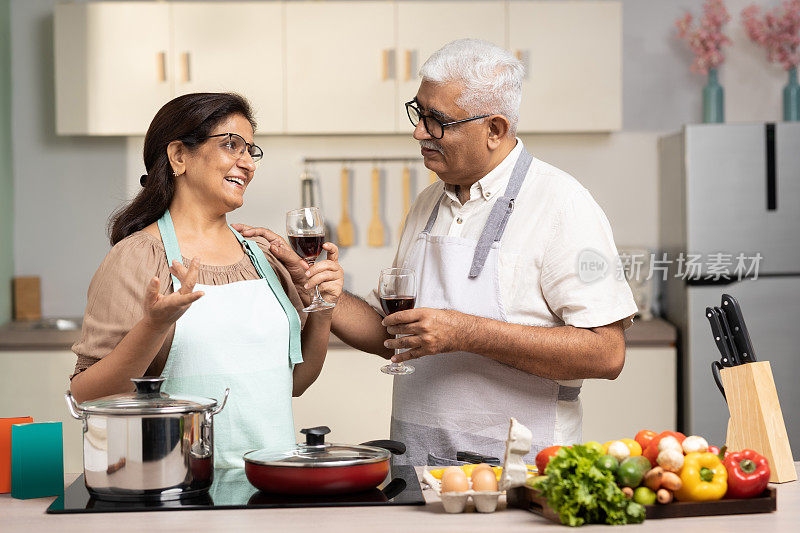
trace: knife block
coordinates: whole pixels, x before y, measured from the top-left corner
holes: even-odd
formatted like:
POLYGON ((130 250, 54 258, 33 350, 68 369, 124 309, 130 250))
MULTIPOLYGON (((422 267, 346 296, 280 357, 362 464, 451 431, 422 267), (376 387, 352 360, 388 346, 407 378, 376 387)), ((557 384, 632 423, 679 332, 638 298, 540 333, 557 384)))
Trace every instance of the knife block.
POLYGON ((723 368, 720 373, 730 413, 727 431, 726 447, 732 451, 751 449, 763 455, 769 462, 771 472, 769 481, 775 483, 794 481, 797 477, 787 433, 769 361, 760 361, 723 368))

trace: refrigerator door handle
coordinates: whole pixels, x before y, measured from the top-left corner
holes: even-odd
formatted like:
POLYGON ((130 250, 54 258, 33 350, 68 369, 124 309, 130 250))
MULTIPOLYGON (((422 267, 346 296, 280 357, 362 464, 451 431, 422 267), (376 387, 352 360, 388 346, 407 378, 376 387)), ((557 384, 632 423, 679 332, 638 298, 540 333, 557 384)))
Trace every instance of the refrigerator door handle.
POLYGON ((775 123, 767 123, 765 126, 766 152, 766 176, 767 210, 772 211, 777 210, 776 156, 775 127, 775 123))

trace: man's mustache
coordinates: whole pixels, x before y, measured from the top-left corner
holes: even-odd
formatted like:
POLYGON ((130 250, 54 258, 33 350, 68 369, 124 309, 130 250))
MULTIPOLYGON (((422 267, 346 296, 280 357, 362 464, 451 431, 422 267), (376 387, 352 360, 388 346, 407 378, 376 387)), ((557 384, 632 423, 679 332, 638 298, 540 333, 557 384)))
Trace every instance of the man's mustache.
POLYGON ((434 150, 442 154, 443 154, 443 150, 438 144, 433 141, 425 139, 427 140, 419 140, 420 147, 427 149, 434 150))

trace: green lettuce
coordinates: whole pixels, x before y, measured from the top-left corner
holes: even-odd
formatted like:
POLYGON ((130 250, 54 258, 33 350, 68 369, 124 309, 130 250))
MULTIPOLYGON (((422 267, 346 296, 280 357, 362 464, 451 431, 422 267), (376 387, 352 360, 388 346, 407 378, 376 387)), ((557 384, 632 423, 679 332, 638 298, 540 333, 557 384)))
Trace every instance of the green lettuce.
POLYGON ((597 467, 595 463, 602 456, 598 450, 581 445, 575 445, 570 447, 562 447, 550 461, 545 470, 546 477, 537 482, 535 486, 547 500, 548 505, 558 513, 562 524, 570 526, 579 526, 585 523, 626 524, 643 522, 645 518, 645 508, 639 504, 627 499, 616 483, 612 473, 597 467))

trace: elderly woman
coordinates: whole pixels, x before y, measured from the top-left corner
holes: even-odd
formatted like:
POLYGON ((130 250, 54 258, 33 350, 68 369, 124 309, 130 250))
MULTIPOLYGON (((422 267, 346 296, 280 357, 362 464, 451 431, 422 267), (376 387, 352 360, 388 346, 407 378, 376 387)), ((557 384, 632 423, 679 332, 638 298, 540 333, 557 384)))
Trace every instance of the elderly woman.
MULTIPOLYGON (((332 314, 330 310, 309 314, 303 325, 297 310, 310 301, 310 292, 299 293, 285 268, 274 258, 266 239, 246 240, 227 223, 227 214, 243 205, 245 191, 263 154, 253 142, 255 123, 248 101, 236 94, 200 93, 183 95, 167 103, 155 116, 145 136, 143 189, 133 200, 113 215, 110 227, 112 247, 90 283, 81 339, 72 347, 78 358, 70 389, 78 402, 132 390, 131 378, 154 374, 166 378, 161 391, 218 398, 227 386, 232 392, 226 407, 215 419, 216 467, 241 466, 243 452, 261 447, 280 448, 295 444, 291 398, 302 394, 319 375, 325 358, 332 314)), ((318 286, 328 302, 335 302, 341 293, 343 277, 336 246, 325 243, 329 258, 316 264, 327 280, 318 286)), ((317 285, 312 277, 308 287, 317 285)))

